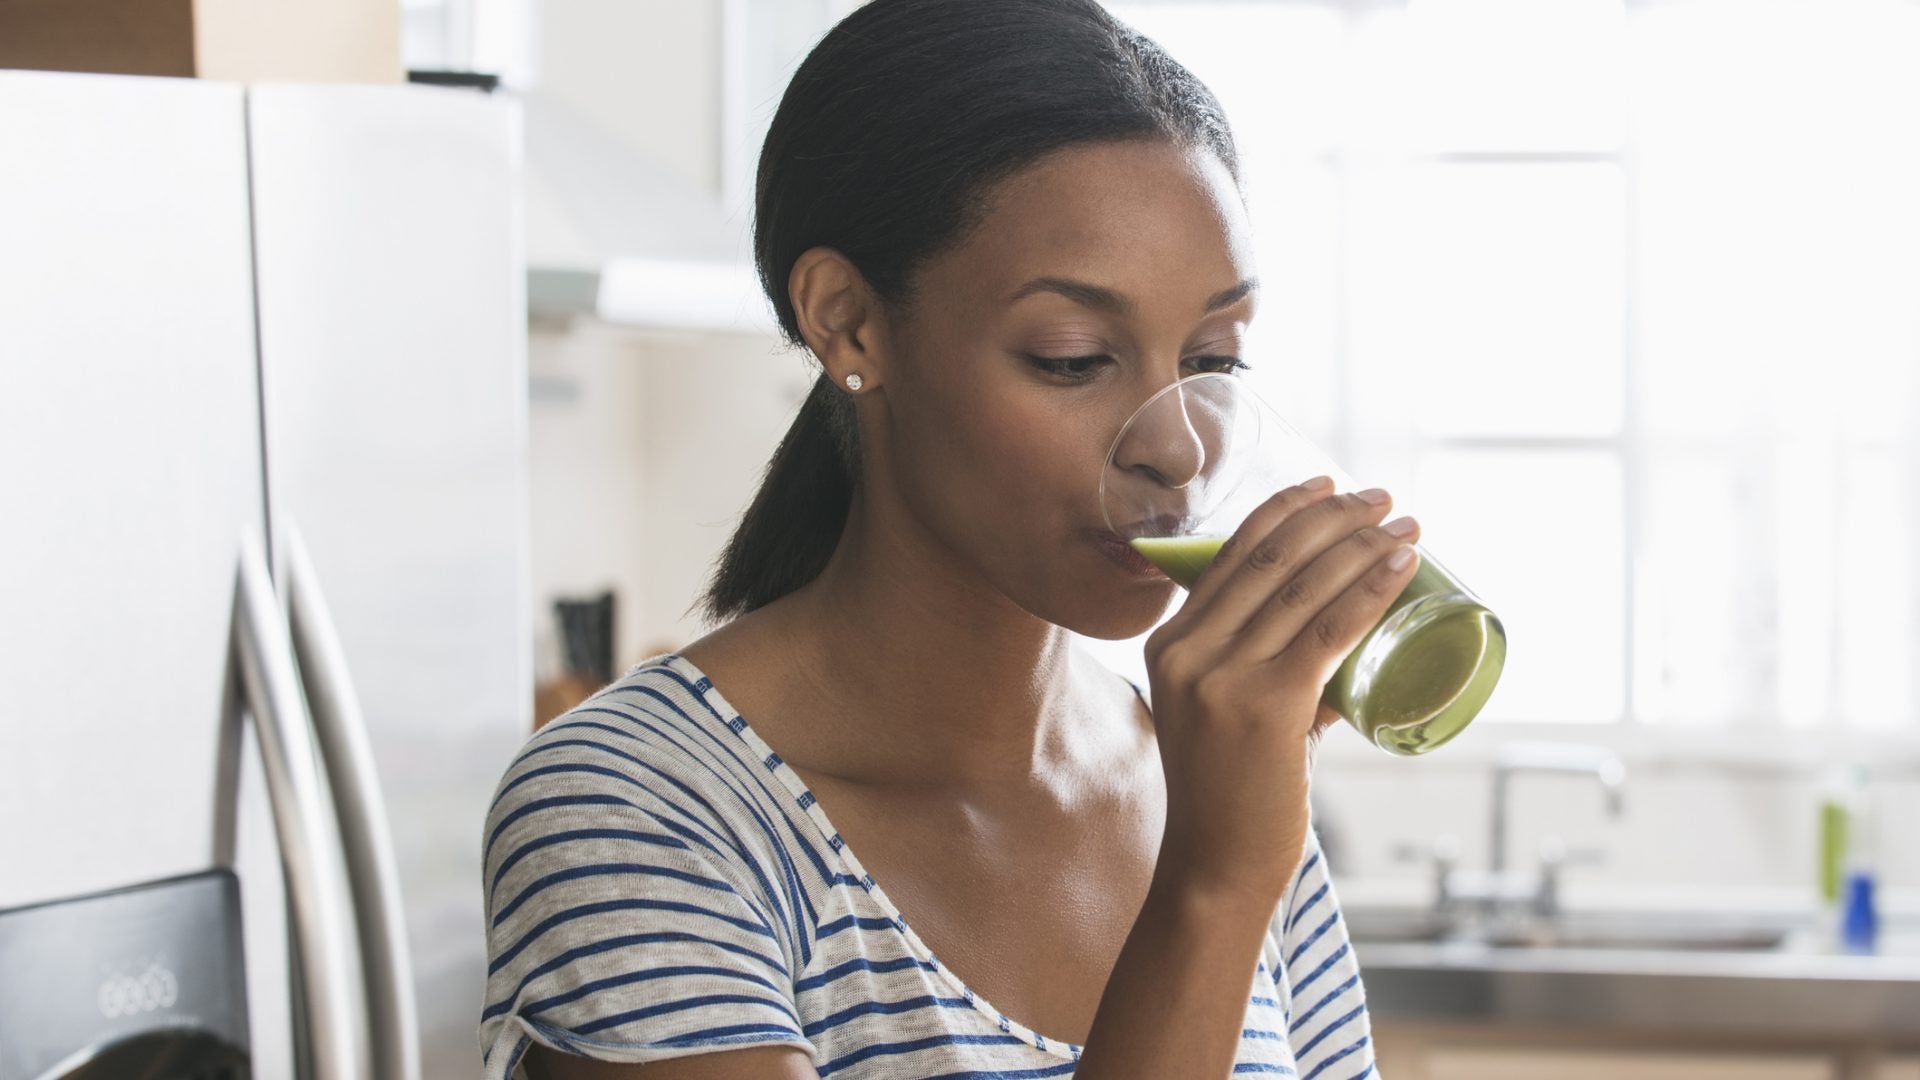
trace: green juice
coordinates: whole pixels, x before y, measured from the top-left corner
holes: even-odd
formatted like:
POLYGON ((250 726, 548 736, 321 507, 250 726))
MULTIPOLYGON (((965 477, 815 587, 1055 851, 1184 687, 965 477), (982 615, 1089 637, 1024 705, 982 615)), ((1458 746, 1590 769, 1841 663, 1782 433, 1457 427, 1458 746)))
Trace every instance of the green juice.
MULTIPOLYGON (((1499 619, 1424 550, 1414 576, 1380 621, 1348 656, 1327 686, 1322 700, 1382 749, 1407 756, 1432 750, 1459 733, 1484 705, 1500 676, 1507 650, 1504 631, 1499 619)), ((1129 544, 1183 587, 1191 587, 1225 541, 1225 536, 1138 537, 1129 544)))

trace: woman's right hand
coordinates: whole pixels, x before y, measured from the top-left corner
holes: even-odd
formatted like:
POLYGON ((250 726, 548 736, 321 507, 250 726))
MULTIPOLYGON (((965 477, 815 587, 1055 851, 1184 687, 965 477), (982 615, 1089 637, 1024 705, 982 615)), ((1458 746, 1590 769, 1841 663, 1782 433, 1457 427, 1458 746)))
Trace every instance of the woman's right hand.
POLYGON ((1313 749, 1323 728, 1340 717, 1320 702, 1326 685, 1347 656, 1381 619, 1415 573, 1418 525, 1407 517, 1381 527, 1392 501, 1385 491, 1333 495, 1331 481, 1321 478, 1276 493, 1249 516, 1195 582, 1183 607, 1149 636, 1145 649, 1157 735, 1167 786, 1166 825, 1155 875, 1157 885, 1248 903, 1265 912, 1279 902, 1296 868, 1307 836, 1307 796, 1313 749), (1401 550, 1411 557, 1397 568, 1390 561, 1401 550))

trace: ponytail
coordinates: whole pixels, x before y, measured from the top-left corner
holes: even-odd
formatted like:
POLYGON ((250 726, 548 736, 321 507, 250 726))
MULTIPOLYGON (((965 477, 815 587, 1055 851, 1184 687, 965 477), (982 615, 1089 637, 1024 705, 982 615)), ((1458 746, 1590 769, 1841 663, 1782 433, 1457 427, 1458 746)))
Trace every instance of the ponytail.
POLYGON ((852 399, 823 374, 816 381, 766 467, 760 487, 719 560, 718 567, 700 606, 708 620, 718 623, 759 608, 813 580, 826 565, 844 529, 859 468, 859 446, 852 399))

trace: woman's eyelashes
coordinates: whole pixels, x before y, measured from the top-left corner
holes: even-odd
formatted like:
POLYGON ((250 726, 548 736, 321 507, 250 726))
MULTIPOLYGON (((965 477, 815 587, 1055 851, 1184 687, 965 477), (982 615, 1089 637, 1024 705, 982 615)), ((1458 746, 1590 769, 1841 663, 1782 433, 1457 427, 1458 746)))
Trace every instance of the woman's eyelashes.
MULTIPOLYGON (((1025 353, 1026 359, 1036 368, 1069 381, 1084 381, 1093 377, 1097 366, 1113 362, 1112 357, 1102 354, 1072 357, 1047 357, 1025 353)), ((1205 372, 1226 372, 1250 370, 1250 366, 1237 357, 1222 355, 1189 357, 1186 362, 1205 372)))

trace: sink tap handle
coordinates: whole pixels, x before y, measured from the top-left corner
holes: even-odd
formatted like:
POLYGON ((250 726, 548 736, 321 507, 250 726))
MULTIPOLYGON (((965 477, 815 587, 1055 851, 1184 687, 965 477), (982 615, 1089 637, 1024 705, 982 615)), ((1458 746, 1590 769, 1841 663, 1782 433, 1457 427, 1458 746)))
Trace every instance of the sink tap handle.
POLYGON ((1542 840, 1538 850, 1540 862, 1538 881, 1532 906, 1536 914, 1542 917, 1554 917, 1560 911, 1560 879, 1562 870, 1569 865, 1589 866, 1598 865, 1607 861, 1604 849, 1591 846, 1569 846, 1559 836, 1549 835, 1542 840))
POLYGON ((1451 879, 1460 857, 1460 842, 1458 837, 1450 832, 1438 835, 1428 846, 1403 841, 1393 846, 1393 856, 1397 862, 1426 862, 1432 867, 1433 890, 1432 911, 1442 912, 1452 903, 1453 895, 1451 879))

